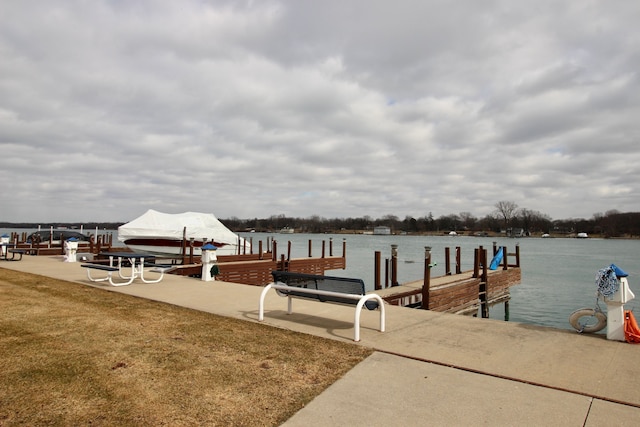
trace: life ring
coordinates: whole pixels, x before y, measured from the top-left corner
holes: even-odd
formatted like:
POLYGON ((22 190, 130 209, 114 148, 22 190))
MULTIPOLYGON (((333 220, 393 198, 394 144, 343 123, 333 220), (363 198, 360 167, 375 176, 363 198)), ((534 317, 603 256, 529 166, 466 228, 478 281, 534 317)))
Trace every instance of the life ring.
POLYGON ((569 318, 569 322, 574 329, 579 332, 594 333, 603 329, 607 324, 607 319, 605 314, 601 311, 590 308, 581 308, 572 313, 569 318), (583 324, 579 320, 584 317, 589 317, 583 324))

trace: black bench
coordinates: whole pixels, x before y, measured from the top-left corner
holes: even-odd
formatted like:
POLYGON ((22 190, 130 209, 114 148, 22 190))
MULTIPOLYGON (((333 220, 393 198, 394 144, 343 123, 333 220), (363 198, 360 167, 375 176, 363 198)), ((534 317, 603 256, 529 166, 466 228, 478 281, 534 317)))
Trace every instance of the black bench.
POLYGON ((359 342, 360 338, 359 330, 361 309, 365 307, 370 310, 379 309, 380 313, 380 331, 385 332, 385 315, 384 302, 378 294, 365 294, 365 283, 360 279, 314 275, 301 273, 278 271, 272 271, 274 282, 266 286, 261 293, 259 304, 259 321, 264 321, 264 299, 270 289, 275 289, 278 295, 288 298, 288 314, 292 314, 292 298, 300 298, 332 303, 351 305, 356 305, 354 324, 354 340, 359 342))
POLYGON ((5 255, 5 260, 10 261, 21 261, 23 256, 27 251, 23 249, 7 249, 7 253, 5 255), (12 256, 10 259, 8 256, 9 252, 10 254, 11 252, 12 256), (19 258, 16 259, 16 255, 19 255, 19 258))

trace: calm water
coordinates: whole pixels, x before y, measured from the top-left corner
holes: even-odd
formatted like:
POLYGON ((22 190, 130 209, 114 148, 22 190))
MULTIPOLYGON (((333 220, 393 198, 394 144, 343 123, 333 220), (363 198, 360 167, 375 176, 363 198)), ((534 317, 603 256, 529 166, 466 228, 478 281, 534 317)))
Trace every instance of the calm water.
MULTIPOLYGON (((390 258, 392 244, 398 244, 398 279, 400 283, 421 279, 423 275, 425 246, 432 246, 432 261, 438 264, 432 271, 433 276, 443 275, 445 271, 445 248, 450 246, 452 259, 456 245, 461 248, 461 270, 472 270, 474 249, 481 245, 490 250, 495 240, 499 246, 507 246, 509 252, 515 251, 515 245, 519 244, 522 273, 522 283, 511 288, 510 321, 569 329, 568 317, 575 310, 582 307, 594 307, 596 294, 595 275, 597 270, 614 263, 629 273, 629 283, 632 291, 639 297, 624 306, 640 313, 640 240, 577 239, 569 238, 525 238, 521 239, 435 236, 405 236, 278 234, 246 233, 242 237, 253 238, 254 242, 272 237, 277 241, 279 254, 286 253, 287 242, 292 241, 292 257, 307 257, 309 239, 312 239, 312 255, 320 257, 322 240, 326 241, 327 255, 330 237, 333 241, 334 255, 341 255, 343 238, 347 243, 347 268, 326 273, 337 276, 362 278, 369 288, 373 289, 374 267, 374 251, 380 251, 383 259, 390 258)), ((490 317, 498 319, 504 319, 504 306, 500 304, 490 308, 490 317)), ((607 306, 601 302, 601 306, 605 311, 607 306)))
MULTIPOLYGON (((638 298, 624 306, 640 314, 640 240, 619 240, 556 238, 550 239, 533 238, 511 239, 484 238, 460 236, 392 236, 240 233, 244 237, 253 240, 256 249, 260 239, 266 249, 267 237, 277 240, 279 254, 286 253, 288 241, 292 242, 292 257, 306 257, 308 253, 308 242, 312 239, 312 256, 320 256, 324 239, 328 255, 329 239, 333 240, 334 255, 341 255, 343 238, 347 244, 347 269, 327 272, 331 275, 362 278, 369 288, 373 290, 374 264, 374 251, 381 251, 383 261, 391 256, 391 244, 398 244, 398 279, 400 283, 421 279, 423 275, 425 246, 432 246, 432 261, 438 264, 432 271, 433 276, 444 275, 445 247, 451 247, 452 258, 456 245, 461 247, 461 266, 463 270, 473 269, 473 250, 481 245, 490 250, 495 240, 499 246, 507 246, 509 252, 513 252, 517 243, 520 247, 522 283, 511 288, 510 321, 567 329, 571 329, 567 318, 575 309, 594 306, 596 293, 595 278, 596 271, 614 262, 629 274, 629 285, 638 298)), ((491 306, 490 317, 498 319, 504 318, 503 304, 491 306)), ((100 234, 113 233, 114 246, 117 240, 117 232, 112 230, 98 230, 100 234)), ((0 229, 0 235, 14 231, 21 232, 30 230, 18 230, 0 229)), ((94 234, 96 230, 84 230, 94 234)))

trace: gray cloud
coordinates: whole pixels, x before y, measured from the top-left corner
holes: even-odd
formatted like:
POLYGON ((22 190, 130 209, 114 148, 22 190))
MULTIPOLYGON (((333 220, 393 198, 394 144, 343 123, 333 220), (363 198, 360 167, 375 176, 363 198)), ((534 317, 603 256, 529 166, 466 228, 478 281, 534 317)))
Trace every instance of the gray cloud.
POLYGON ((221 217, 263 217, 275 214, 330 217, 472 213, 480 217, 492 211, 497 200, 508 200, 556 218, 585 217, 609 210, 638 211, 640 207, 639 92, 639 31, 634 20, 640 9, 634 2, 600 3, 526 2, 362 1, 343 2, 281 1, 248 2, 211 1, 95 2, 25 1, 0 4, 0 150, 2 154, 0 219, 8 221, 127 221, 152 208, 167 212, 206 211, 221 217))

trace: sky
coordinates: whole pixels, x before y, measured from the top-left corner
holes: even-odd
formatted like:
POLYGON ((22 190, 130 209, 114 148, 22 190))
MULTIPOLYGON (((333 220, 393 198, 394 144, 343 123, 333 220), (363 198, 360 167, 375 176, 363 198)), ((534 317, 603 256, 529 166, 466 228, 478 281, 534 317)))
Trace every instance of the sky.
POLYGON ((640 212, 640 1, 445 0, 291 0, 275 1, 139 0, 0 0, 0 222, 130 221, 150 209, 171 213, 190 211, 213 213, 219 218, 264 218, 274 215, 328 218, 447 215, 468 212, 480 218, 495 211, 498 201, 508 201, 556 219, 585 218, 610 211, 640 212))

